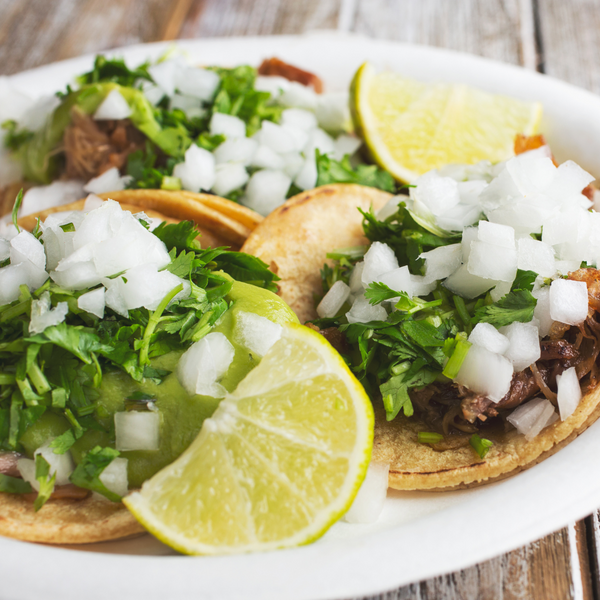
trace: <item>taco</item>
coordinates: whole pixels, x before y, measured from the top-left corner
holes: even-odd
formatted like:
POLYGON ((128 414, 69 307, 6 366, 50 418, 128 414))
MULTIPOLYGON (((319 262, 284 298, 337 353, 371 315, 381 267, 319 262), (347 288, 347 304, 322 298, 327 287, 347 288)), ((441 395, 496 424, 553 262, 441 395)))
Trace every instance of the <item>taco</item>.
POLYGON ((215 237, 238 236, 255 221, 251 212, 232 208, 217 198, 209 198, 210 211, 193 196, 179 200, 122 192, 123 205, 109 200, 84 213, 71 210, 71 205, 49 210, 44 223, 27 217, 20 222, 36 230, 35 235, 10 229, 0 241, 0 248, 10 253, 0 270, 0 535, 31 541, 59 544, 88 543, 120 538, 144 532, 119 499, 178 457, 194 439, 204 420, 217 408, 220 391, 233 389, 255 363, 255 357, 234 337, 235 323, 241 312, 258 315, 280 324, 297 320, 288 307, 272 293, 274 276, 260 260, 224 249, 201 249, 193 223, 179 218, 191 216, 210 234, 217 227, 215 237), (182 362, 189 349, 214 339, 233 351, 224 370, 217 366, 208 367, 200 382, 198 367, 182 362), (161 198, 169 209, 178 206, 177 218, 166 218, 151 208, 163 209, 161 198), (116 429, 115 414, 126 423, 130 414, 143 421, 116 429), (217 219, 220 205, 230 209, 228 221, 217 219), (134 441, 142 426, 146 441, 134 441), (230 233, 224 225, 226 221, 237 224, 230 233), (147 222, 151 218, 161 219, 162 225, 147 222), (212 217, 203 223, 203 213, 212 217))
POLYGON ((599 366, 600 343, 598 247, 599 217, 592 207, 588 186, 594 178, 570 161, 557 167, 545 145, 499 164, 455 165, 423 175, 406 196, 395 197, 381 209, 375 200, 369 210, 355 187, 327 186, 291 199, 256 228, 242 248, 270 264, 280 276, 280 292, 303 321, 312 321, 346 358, 372 398, 376 415, 373 461, 390 463, 389 486, 401 490, 445 490, 476 485, 504 478, 536 464, 574 439, 600 416, 599 366), (371 244, 360 249, 343 247, 359 243, 362 232, 371 244))

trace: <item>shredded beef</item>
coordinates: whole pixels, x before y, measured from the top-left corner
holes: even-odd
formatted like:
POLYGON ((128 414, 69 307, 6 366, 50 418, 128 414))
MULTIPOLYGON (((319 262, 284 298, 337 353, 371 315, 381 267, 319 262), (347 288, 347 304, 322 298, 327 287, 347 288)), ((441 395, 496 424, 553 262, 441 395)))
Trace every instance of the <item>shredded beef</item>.
POLYGON ((125 166, 128 156, 133 152, 144 147, 145 137, 141 132, 134 127, 128 119, 95 121, 89 116, 83 113, 75 107, 71 112, 71 123, 64 133, 64 150, 66 162, 66 174, 68 178, 88 180, 98 176, 111 168, 116 167, 120 170, 125 166))
POLYGON ((563 339, 556 340, 543 340, 541 343, 541 360, 571 360, 576 358, 579 356, 579 352, 574 345, 563 339))
POLYGON ((302 70, 277 58, 274 57, 269 59, 265 59, 259 67, 257 72, 261 75, 272 76, 279 76, 292 81, 298 82, 306 86, 312 86, 316 93, 321 93, 323 89, 323 85, 321 79, 313 73, 302 70))

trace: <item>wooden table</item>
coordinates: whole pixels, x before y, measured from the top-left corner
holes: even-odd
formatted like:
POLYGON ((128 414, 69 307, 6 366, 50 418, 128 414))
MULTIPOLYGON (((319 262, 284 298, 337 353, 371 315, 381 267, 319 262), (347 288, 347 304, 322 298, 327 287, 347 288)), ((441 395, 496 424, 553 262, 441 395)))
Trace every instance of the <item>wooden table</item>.
MULTIPOLYGON (((596 92, 600 92, 600 0, 0 0, 0 74, 9 74, 58 60, 135 43, 174 39, 242 35, 293 34, 319 29, 332 29, 362 33, 369 36, 444 47, 473 53, 540 71, 596 92)), ((517 550, 464 570, 418 583, 364 600, 489 599, 591 599, 600 597, 600 524, 598 512, 588 518, 517 550)))

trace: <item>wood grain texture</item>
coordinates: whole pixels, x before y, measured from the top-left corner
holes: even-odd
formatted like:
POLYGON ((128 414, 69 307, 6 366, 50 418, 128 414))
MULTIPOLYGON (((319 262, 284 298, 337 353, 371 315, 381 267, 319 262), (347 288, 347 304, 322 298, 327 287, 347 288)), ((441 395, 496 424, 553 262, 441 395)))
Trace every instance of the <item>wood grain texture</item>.
POLYGON ((546 73, 598 93, 600 92, 600 68, 598 68, 598 57, 600 53, 600 5, 598 0, 577 0, 577 2, 566 2, 562 0, 537 0, 538 19, 544 54, 544 68, 546 73))
MULTIPOLYGON (((569 528, 565 528, 556 533, 514 551, 462 571, 438 577, 398 589, 381 595, 365 597, 359 600, 519 600, 534 599, 591 600, 591 581, 588 577, 587 582, 574 582, 572 575, 572 557, 569 528)), ((485 535, 482 531, 482 544, 485 544, 485 535)))
POLYGON ((392 39, 400 41, 438 46, 472 53, 515 64, 522 64, 521 18, 521 0, 464 0, 448 2, 444 0, 358 0, 353 30, 374 37, 392 39))
POLYGON ((270 0, 195 0, 189 16, 180 32, 180 38, 195 38, 221 36, 282 34, 296 34, 318 29, 331 29, 336 27, 339 12, 342 0, 312 0, 292 1, 270 0))
POLYGON ((87 53, 92 53, 124 45, 176 38, 193 0, 80 0, 0 0, 0 74, 9 74, 51 62, 87 53))

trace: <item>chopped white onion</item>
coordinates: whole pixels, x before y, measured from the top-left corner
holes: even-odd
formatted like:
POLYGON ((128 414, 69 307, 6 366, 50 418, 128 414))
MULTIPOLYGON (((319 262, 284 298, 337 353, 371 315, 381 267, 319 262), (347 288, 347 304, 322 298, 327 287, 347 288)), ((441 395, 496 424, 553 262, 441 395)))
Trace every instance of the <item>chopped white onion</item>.
POLYGON ((107 94, 107 95, 95 112, 93 118, 96 120, 118 120, 130 118, 132 111, 127 101, 119 91, 118 89, 114 89, 107 94))
POLYGON ((77 201, 84 195, 83 184, 81 181, 72 180, 70 181, 56 181, 47 186, 40 186, 32 187, 24 193, 22 206, 19 215, 24 216, 43 211, 48 209, 77 201))
POLYGON ((210 190, 214 184, 216 176, 215 169, 215 159, 212 153, 194 144, 192 144, 185 154, 185 162, 177 164, 174 168, 173 172, 173 176, 180 179, 183 189, 195 192, 203 190, 210 190))
POLYGON ((551 402, 544 398, 534 398, 515 409, 506 419, 517 429, 517 431, 525 436, 527 440, 531 440, 536 436, 548 425, 555 420, 557 415, 551 402))
POLYGON ((330 289, 325 295, 317 307, 316 311, 320 318, 332 318, 337 314, 349 297, 351 292, 350 287, 341 280, 334 283, 330 289))
POLYGON ((219 75, 216 72, 201 68, 193 67, 184 67, 175 71, 175 86, 181 93, 207 102, 212 99, 220 83, 219 75))
POLYGON ((345 314, 349 323, 367 323, 371 321, 385 321, 388 315, 386 309, 381 305, 371 305, 369 301, 363 296, 359 296, 355 300, 350 310, 345 314))
POLYGON ((125 176, 121 177, 117 167, 113 167, 97 177, 93 178, 86 183, 83 190, 90 193, 99 194, 109 192, 124 190, 127 184, 132 180, 132 176, 125 176))
POLYGON ((126 411, 114 413, 116 449, 120 451, 131 451, 142 450, 151 451, 159 449, 160 435, 160 416, 158 412, 144 411, 126 411))
POLYGON ((376 522, 382 512, 387 494, 389 470, 390 464, 372 461, 369 465, 366 476, 350 508, 343 518, 347 523, 361 523, 366 524, 376 522))
POLYGON ((364 256, 364 268, 362 274, 362 282, 365 287, 375 281, 379 281, 380 276, 399 268, 399 264, 394 252, 391 247, 384 243, 378 242, 373 242, 369 249, 364 256))
POLYGON ((560 413, 560 417, 563 421, 573 414, 582 398, 582 393, 575 367, 571 367, 556 377, 557 385, 557 400, 560 413))
POLYGON ((31 313, 29 327, 29 332, 31 336, 43 332, 46 328, 57 325, 64 322, 69 311, 68 302, 58 302, 55 308, 51 308, 50 294, 46 291, 41 296, 39 300, 33 300, 31 304, 31 313))
POLYGON ((246 136, 246 125, 244 121, 237 117, 217 112, 218 113, 214 113, 209 124, 209 130, 212 136, 219 134, 224 136, 229 139, 234 138, 242 138, 246 136))
POLYGON ((254 158, 257 151, 258 145, 256 141, 249 138, 241 137, 227 140, 217 147, 213 152, 215 159, 217 165, 224 163, 239 163, 246 166, 250 164, 256 164, 254 158))
POLYGON ((246 192, 244 203, 248 207, 265 216, 285 201, 286 195, 291 183, 291 179, 284 173, 280 171, 266 169, 255 172, 250 178, 246 187, 246 192))
POLYGON ((75 466, 73 460, 69 451, 58 455, 50 445, 55 438, 48 440, 34 452, 34 461, 36 456, 41 455, 48 463, 50 467, 49 472, 50 476, 56 474, 55 485, 65 485, 71 482, 69 478, 73 471, 75 466))
POLYGON ((211 191, 220 196, 227 196, 232 192, 244 186, 249 181, 249 176, 243 164, 235 163, 217 165, 216 170, 216 179, 211 191))
POLYGON ((510 342, 509 348, 504 352, 504 356, 509 359, 512 363, 516 372, 522 371, 538 360, 541 356, 541 352, 538 327, 533 324, 515 321, 508 326, 500 328, 500 331, 510 342))
POLYGON ((236 316, 236 323, 234 333, 235 340, 259 357, 263 357, 270 349, 281 337, 283 330, 282 326, 254 313, 250 313, 243 311, 239 311, 236 316))
POLYGON ((122 497, 126 495, 128 491, 128 461, 126 458, 118 457, 112 460, 99 476, 100 480, 108 490, 122 497))
POLYGON ((587 286, 585 282, 561 279, 556 279, 551 283, 549 295, 550 315, 553 320, 570 325, 578 325, 586 319, 588 311, 588 297, 587 286))
POLYGON ((218 382, 228 370, 235 355, 235 351, 232 345, 222 333, 216 332, 211 332, 199 341, 193 344, 180 358, 177 369, 177 376, 181 384, 190 395, 198 394, 216 397, 223 397, 227 391, 218 382))
POLYGON ((491 324, 482 322, 477 324, 473 329, 467 340, 473 344, 476 344, 496 354, 504 354, 508 349, 510 345, 509 339, 501 333, 491 324))
POLYGON ((105 288, 99 288, 81 295, 78 299, 78 308, 96 316, 101 319, 104 317, 105 305, 105 288))
POLYGON ((484 394, 495 402, 499 402, 509 391, 514 371, 512 363, 506 358, 477 345, 473 345, 469 350, 454 381, 469 388, 473 391, 484 394))

